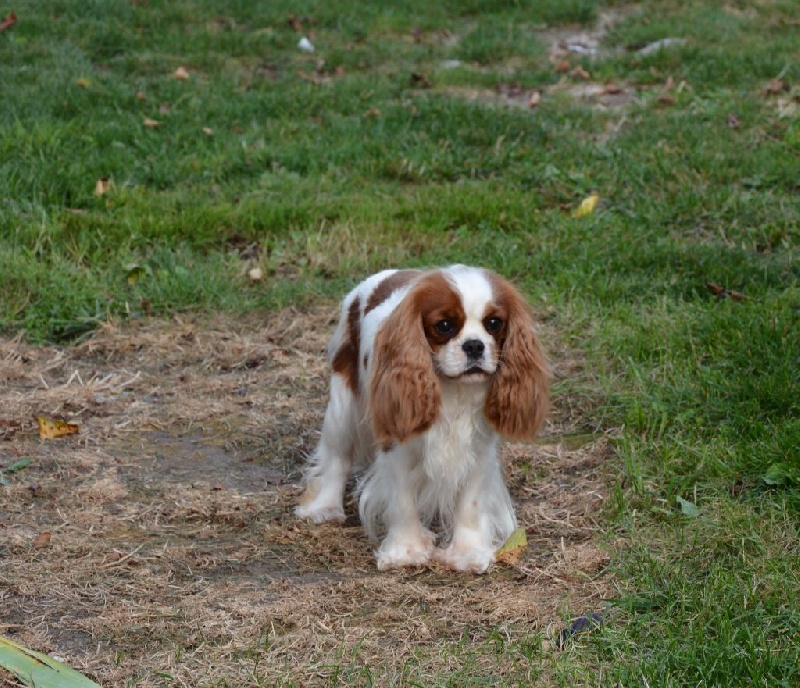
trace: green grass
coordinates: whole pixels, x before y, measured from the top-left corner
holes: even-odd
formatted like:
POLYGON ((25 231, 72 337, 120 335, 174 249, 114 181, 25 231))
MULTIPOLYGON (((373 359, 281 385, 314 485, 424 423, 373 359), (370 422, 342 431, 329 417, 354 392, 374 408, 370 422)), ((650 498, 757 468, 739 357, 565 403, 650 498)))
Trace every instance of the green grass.
MULTIPOLYGON (((32 2, 23 0, 14 6, 20 22, 0 37, 0 330, 39 342, 77 340, 108 318, 145 318, 183 311, 249 311, 337 298, 362 275, 390 264, 483 263, 517 280, 565 340, 586 351, 598 414, 585 420, 595 429, 617 429, 617 482, 599 539, 623 543, 612 562, 623 589, 602 630, 579 638, 546 669, 563 685, 795 685, 800 684, 800 537, 800 143, 797 2, 645 1, 635 7, 584 0, 365 3, 337 2, 32 2), (604 110, 547 90, 535 111, 459 99, 446 88, 513 83, 543 89, 562 78, 550 64, 544 29, 592 23, 610 8, 621 13, 597 59, 573 57, 597 80, 639 88, 637 101, 622 111, 604 110), (578 221, 565 213, 593 188, 604 199, 597 213, 578 221), (315 55, 299 52, 290 13, 314 33, 315 55), (266 279, 251 284, 241 250, 253 243, 266 279), (663 37, 686 38, 685 44, 645 57, 637 49, 663 37), (746 294, 744 302, 717 298, 704 286, 709 282, 746 294), (658 91, 670 76, 676 85, 673 105, 657 102, 658 91), (774 77, 787 83, 782 95, 763 92, 774 77), (95 197, 95 181, 110 177, 111 192, 95 197), (424 73, 434 87, 415 88, 411 74, 424 73), (183 82, 172 75, 180 65, 191 75, 183 82), (697 507, 682 514, 678 497, 697 507), (318 85, 297 74, 325 77, 318 85)), ((560 381, 555 395, 581 395, 587 380, 560 381)), ((468 685, 467 674, 436 679, 443 685, 468 685)), ((539 675, 537 648, 524 682, 539 675)), ((472 648, 464 653, 465 667, 481 664, 472 648)), ((517 660, 525 648, 502 648, 517 660)))

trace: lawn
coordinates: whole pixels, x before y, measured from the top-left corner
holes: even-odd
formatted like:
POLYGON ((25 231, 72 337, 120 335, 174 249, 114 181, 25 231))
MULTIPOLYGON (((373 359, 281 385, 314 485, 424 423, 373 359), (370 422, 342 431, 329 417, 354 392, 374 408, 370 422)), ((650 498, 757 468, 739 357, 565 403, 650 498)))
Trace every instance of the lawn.
POLYGON ((330 2, 18 0, 0 37, 0 439, 0 634, 62 658, 105 686, 433 685, 797 686, 800 680, 800 4, 792 0, 603 2, 598 0, 330 2), (378 574, 357 523, 314 529, 291 518, 303 454, 312 450, 325 405, 324 347, 340 297, 366 274, 387 267, 456 263, 482 264, 510 278, 530 298, 555 370, 552 417, 536 445, 506 448, 510 482, 530 544, 521 561, 474 578, 435 570, 378 574), (63 417, 82 426, 77 437, 39 441, 31 416, 63 417), (559 642, 576 617, 592 613, 603 621, 559 642), (589 215, 573 212, 594 191, 601 199, 589 215))

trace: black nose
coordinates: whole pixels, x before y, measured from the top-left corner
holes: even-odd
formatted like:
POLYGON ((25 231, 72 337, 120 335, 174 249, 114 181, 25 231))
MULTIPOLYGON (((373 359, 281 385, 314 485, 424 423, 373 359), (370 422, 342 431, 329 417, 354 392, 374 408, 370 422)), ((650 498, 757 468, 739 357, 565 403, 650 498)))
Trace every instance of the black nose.
POLYGON ((482 341, 475 339, 467 340, 462 344, 462 349, 470 359, 477 359, 482 357, 485 349, 485 345, 482 341))

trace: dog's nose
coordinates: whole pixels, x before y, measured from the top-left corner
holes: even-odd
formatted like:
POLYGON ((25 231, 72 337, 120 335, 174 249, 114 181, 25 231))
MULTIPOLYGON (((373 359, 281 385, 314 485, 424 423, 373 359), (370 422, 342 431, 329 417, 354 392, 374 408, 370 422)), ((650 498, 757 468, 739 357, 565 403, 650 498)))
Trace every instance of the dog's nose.
POLYGON ((475 339, 467 340, 462 344, 462 349, 470 359, 477 359, 482 357, 485 349, 485 345, 482 341, 475 339))

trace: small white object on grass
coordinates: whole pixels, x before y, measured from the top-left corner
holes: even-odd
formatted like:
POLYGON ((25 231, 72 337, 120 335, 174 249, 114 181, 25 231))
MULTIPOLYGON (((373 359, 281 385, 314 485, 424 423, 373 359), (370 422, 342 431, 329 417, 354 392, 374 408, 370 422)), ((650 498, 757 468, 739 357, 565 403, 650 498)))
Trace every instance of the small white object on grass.
POLYGON ((313 44, 311 42, 307 37, 303 36, 298 42, 297 47, 301 50, 305 52, 313 53, 315 49, 313 44))
POLYGON ((683 45, 687 42, 686 39, 680 38, 664 38, 651 43, 645 46, 639 50, 639 54, 647 56, 669 47, 683 45))

